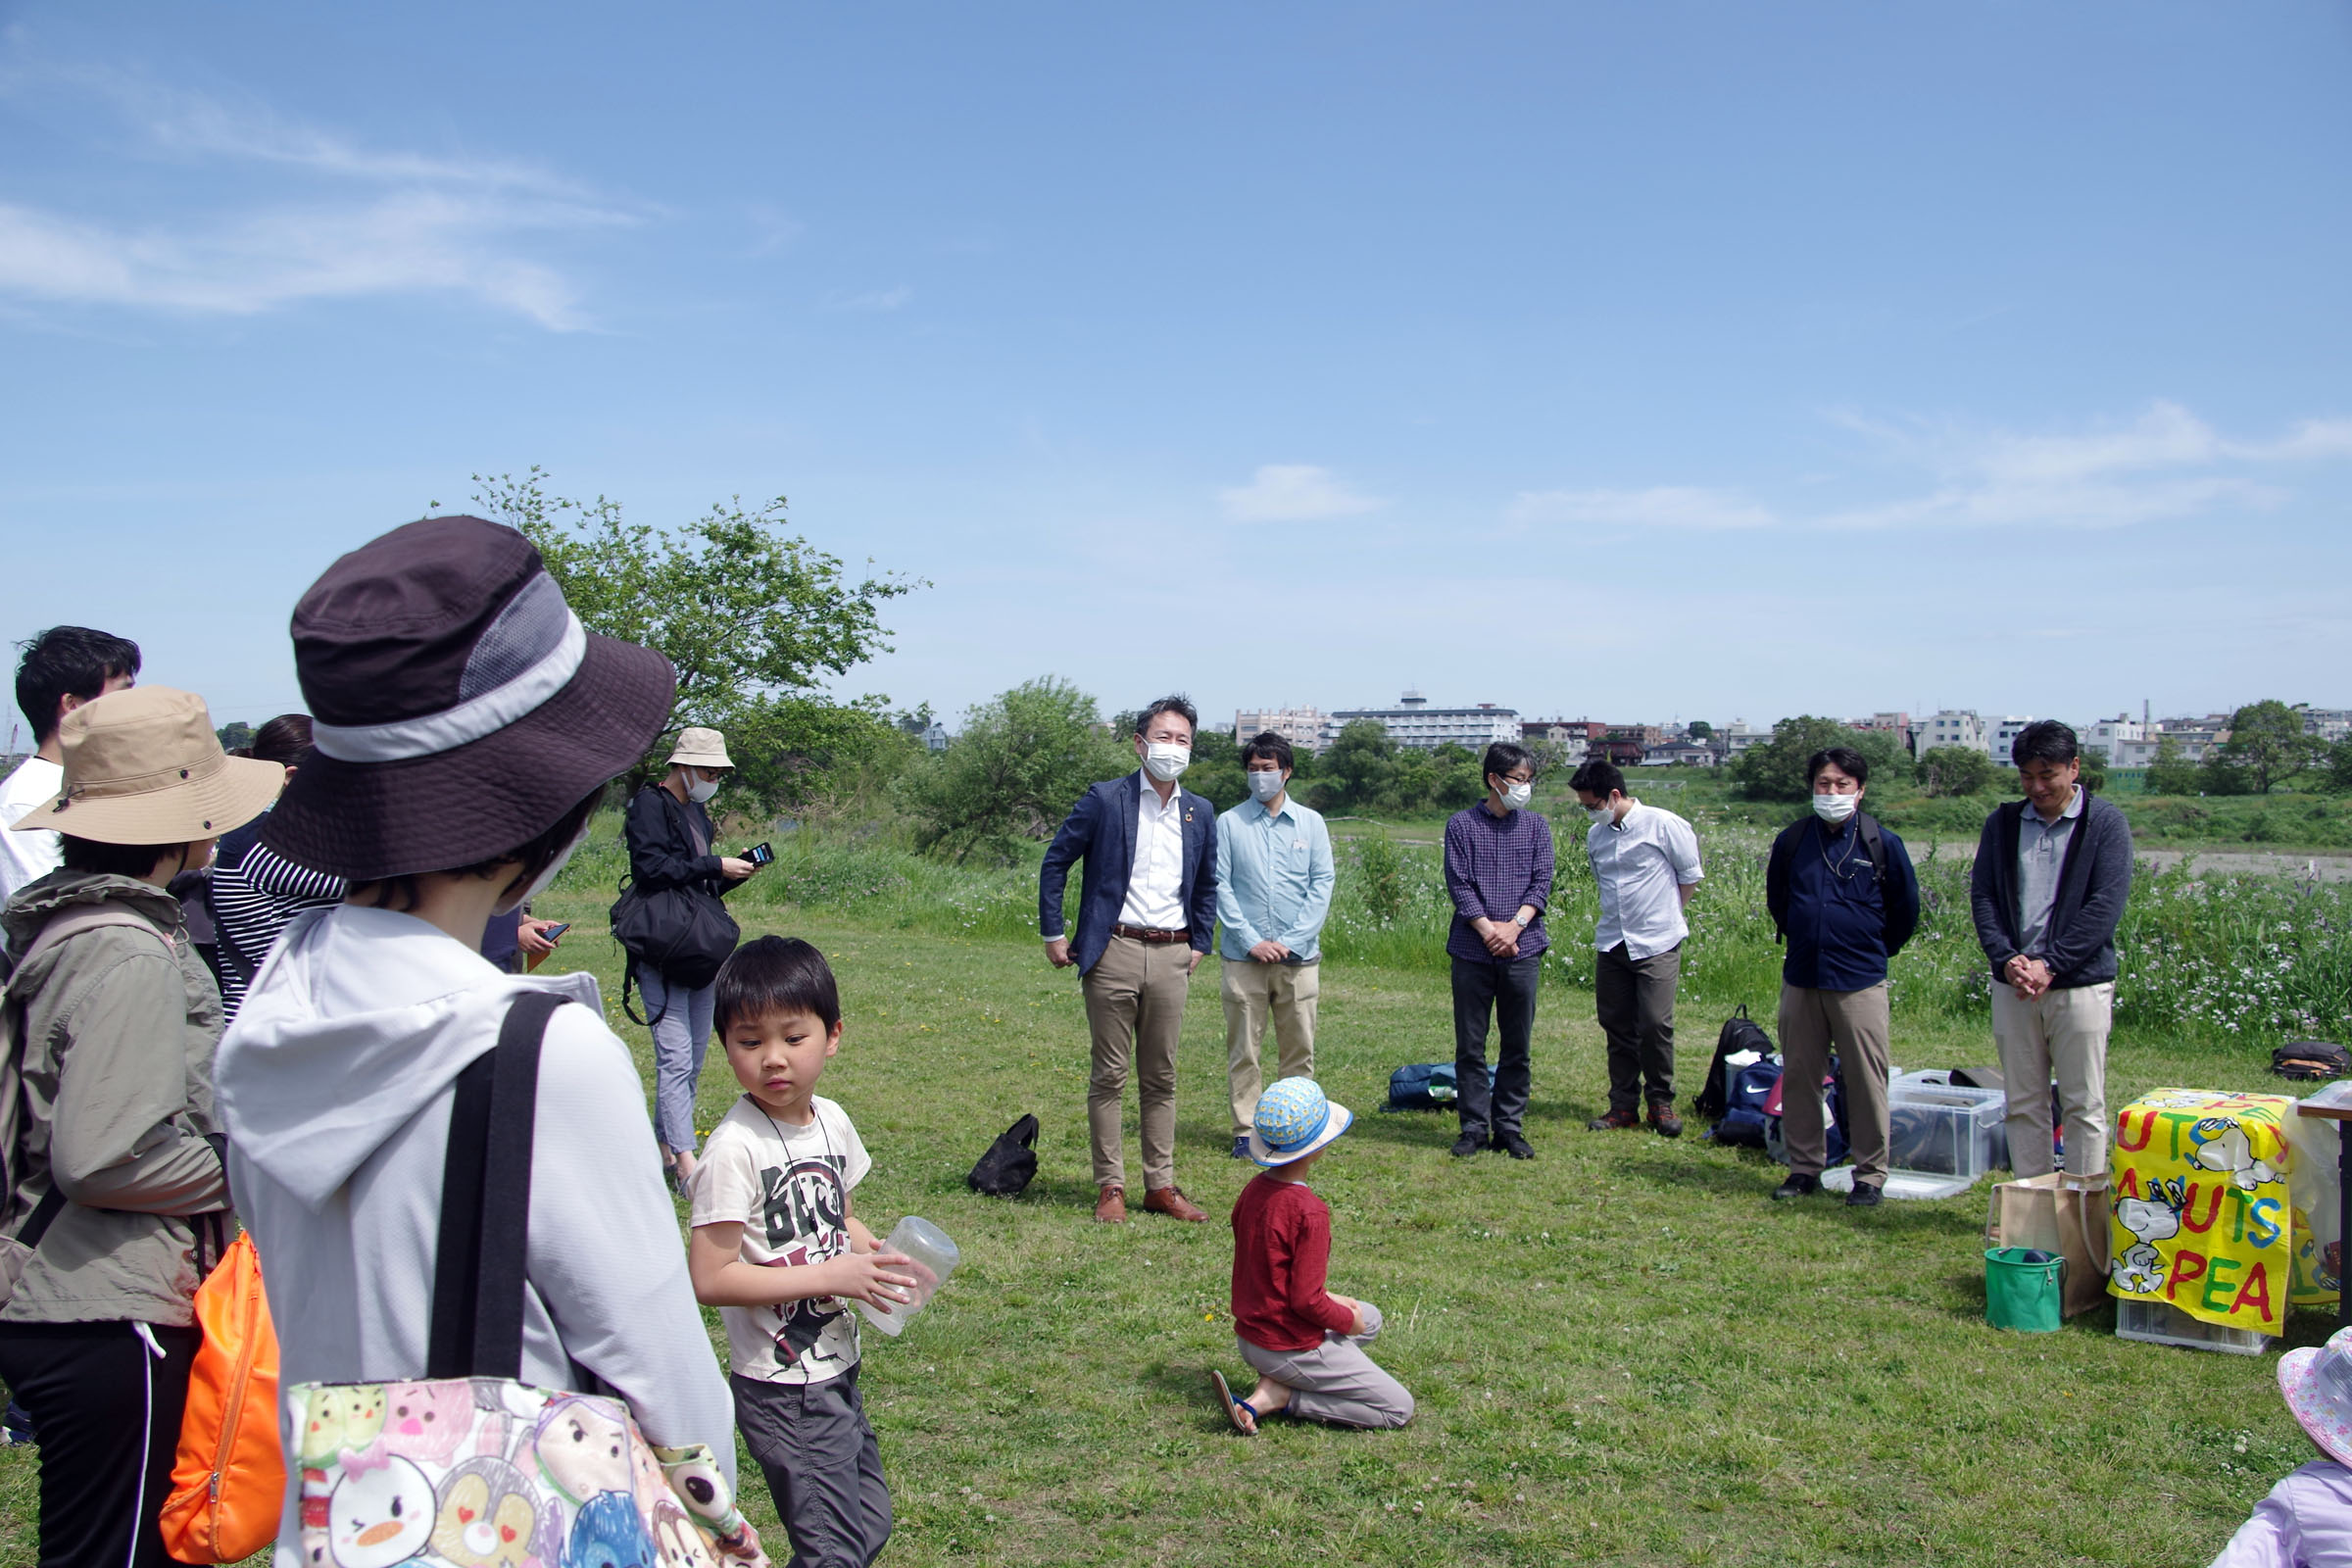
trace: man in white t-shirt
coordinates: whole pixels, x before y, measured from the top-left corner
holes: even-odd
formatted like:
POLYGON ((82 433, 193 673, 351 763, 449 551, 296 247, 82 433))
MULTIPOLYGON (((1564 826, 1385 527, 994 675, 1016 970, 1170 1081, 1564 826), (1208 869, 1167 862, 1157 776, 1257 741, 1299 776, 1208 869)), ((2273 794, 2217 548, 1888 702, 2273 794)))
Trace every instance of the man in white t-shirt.
POLYGON ((1643 1101, 1651 1130, 1668 1138, 1679 1137, 1684 1125, 1673 1104, 1674 1010, 1682 945, 1690 931, 1684 911, 1703 875, 1695 835, 1689 821, 1670 811, 1644 806, 1625 793, 1621 770, 1607 760, 1581 765, 1570 782, 1591 820, 1586 847, 1599 892, 1600 913, 1594 937, 1596 1013, 1606 1039, 1611 1100, 1606 1113, 1587 1123, 1592 1131, 1617 1130, 1641 1126, 1643 1101))
POLYGON ((134 685, 142 662, 137 644, 102 631, 74 626, 48 628, 24 644, 15 679, 18 703, 31 728, 36 751, 0 782, 0 902, 60 866, 63 843, 55 832, 6 832, 32 808, 55 797, 64 784, 58 730, 65 714, 99 696, 134 685))

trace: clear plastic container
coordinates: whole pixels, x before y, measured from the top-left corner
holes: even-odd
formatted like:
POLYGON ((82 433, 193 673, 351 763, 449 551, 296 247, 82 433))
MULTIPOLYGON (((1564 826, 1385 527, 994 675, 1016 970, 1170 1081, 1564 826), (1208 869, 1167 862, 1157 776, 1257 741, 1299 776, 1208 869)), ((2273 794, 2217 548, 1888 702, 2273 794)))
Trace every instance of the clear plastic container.
POLYGON ((914 1299, 883 1313, 860 1298, 854 1303, 869 1324, 886 1335, 896 1337, 924 1306, 960 1260, 956 1244, 931 1223, 914 1215, 902 1218, 881 1244, 881 1251, 905 1253, 913 1261, 901 1271, 912 1274, 918 1280, 914 1299))
POLYGON ((1996 1141, 2007 1115, 2003 1091, 1898 1081, 1889 1087, 1889 1168, 1967 1178, 1972 1183, 1993 1166, 1996 1141))
POLYGON ((2259 1354, 2265 1351, 2271 1338, 2255 1330, 2232 1329, 2205 1322, 2162 1300, 2119 1298, 2117 1301, 2116 1334, 2120 1339, 2238 1354, 2259 1354))

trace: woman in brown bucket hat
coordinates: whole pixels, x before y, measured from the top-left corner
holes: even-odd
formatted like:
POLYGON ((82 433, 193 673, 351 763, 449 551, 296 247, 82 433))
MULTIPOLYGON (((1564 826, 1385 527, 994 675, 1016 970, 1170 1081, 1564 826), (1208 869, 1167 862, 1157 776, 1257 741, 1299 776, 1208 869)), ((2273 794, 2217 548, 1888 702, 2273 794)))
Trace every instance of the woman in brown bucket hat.
POLYGON ((19 963, 6 988, 22 1043, 21 1091, 6 1158, 9 1201, 0 1221, 15 1290, 0 1289, 0 1375, 33 1419, 40 1442, 40 1561, 168 1566, 160 1529, 196 1344, 192 1298, 228 1240, 229 1199, 215 1119, 211 1073, 222 1015, 215 978, 189 942, 170 879, 210 862, 216 838, 260 813, 280 788, 279 764, 224 757, 201 698, 152 685, 101 696, 68 713, 59 729, 63 789, 17 821, 14 830, 61 834, 63 865, 15 892, 0 918, 19 963))
MULTIPOLYGON (((547 1012, 532 1099, 518 1380, 541 1388, 616 1394, 655 1446, 708 1446, 731 1484, 735 1449, 731 1397, 698 1311, 634 1062, 610 1027, 592 975, 509 975, 477 952, 486 921, 544 888, 583 837, 609 780, 637 760, 665 724, 675 678, 661 654, 585 632, 524 535, 477 517, 442 516, 404 525, 338 560, 301 599, 291 621, 297 671, 313 721, 313 747, 261 830, 263 846, 351 885, 342 905, 294 916, 262 967, 220 1048, 217 1078, 240 1214, 257 1241, 279 1337, 283 1384, 415 1381, 427 1376, 445 1168, 458 1076, 496 1046, 508 1014, 540 995, 570 1003, 547 1012)), ((279 1560, 308 1560, 302 1544, 300 1475, 291 1467, 279 1560)))

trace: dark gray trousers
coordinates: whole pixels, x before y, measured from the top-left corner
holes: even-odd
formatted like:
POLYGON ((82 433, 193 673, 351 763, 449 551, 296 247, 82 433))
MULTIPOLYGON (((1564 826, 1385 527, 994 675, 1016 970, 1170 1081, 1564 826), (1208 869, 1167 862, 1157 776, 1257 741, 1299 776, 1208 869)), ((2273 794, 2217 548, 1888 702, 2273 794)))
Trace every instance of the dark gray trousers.
POLYGON ((1464 1134, 1486 1136, 1519 1132, 1532 1086, 1531 1049, 1540 976, 1541 954, 1507 960, 1451 959, 1451 981, 1456 1046, 1456 1094, 1460 1128, 1464 1134), (1500 1034, 1496 1073, 1490 1088, 1486 1053, 1491 1015, 1500 1034))
POLYGON ((838 1377, 811 1384, 784 1384, 730 1377, 738 1423, 747 1447, 764 1475, 794 1550, 785 1568, 866 1568, 882 1550, 892 1531, 893 1510, 875 1438, 863 1414, 856 1367, 838 1377))
POLYGON ((1680 947, 1641 960, 1632 960, 1622 943, 1598 956, 1595 984, 1597 1021, 1605 1034, 1611 1111, 1641 1112, 1644 1102, 1671 1103, 1674 1097, 1674 1004, 1679 976, 1680 947))

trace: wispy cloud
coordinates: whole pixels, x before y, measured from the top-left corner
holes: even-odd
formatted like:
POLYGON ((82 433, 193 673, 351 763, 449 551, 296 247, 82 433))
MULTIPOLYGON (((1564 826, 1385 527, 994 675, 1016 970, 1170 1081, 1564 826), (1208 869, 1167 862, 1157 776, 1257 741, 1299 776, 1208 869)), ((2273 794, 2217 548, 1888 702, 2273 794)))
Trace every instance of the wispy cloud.
MULTIPOLYGON (((2246 466, 2271 461, 2279 443, 2231 442, 2180 405, 2159 400, 2134 419, 2069 434, 2034 434, 1881 422, 1842 415, 1838 419, 1904 466, 1925 470, 1933 485, 1925 492, 1836 512, 1815 520, 1836 529, 1933 526, 2111 528, 2200 514, 2225 503, 2263 509, 2282 502, 2287 494, 2243 472, 2246 466)), ((2331 426, 2305 424, 2311 456, 2326 456, 2331 426)))
POLYGON ((601 195, 574 181, 518 161, 365 148, 328 130, 292 122, 259 105, 232 103, 107 70, 27 60, 19 55, 0 70, 0 96, 56 88, 109 106, 146 156, 196 166, 276 169, 287 176, 284 196, 256 208, 136 223, 0 201, 0 294, 50 302, 210 314, 249 315, 307 301, 432 292, 461 294, 558 331, 585 326, 579 288, 553 266, 528 254, 525 236, 613 228, 643 221, 646 209, 601 195))
POLYGON ((2109 528, 2198 515, 2223 508, 2269 509, 2292 499, 2277 472, 2287 466, 2352 458, 2352 418, 2305 418, 2275 439, 2230 439, 2179 404, 2159 400, 2135 417, 2067 433, 2031 433, 1835 414, 1833 421, 1862 438, 1877 466, 1896 474, 1889 496, 1828 510, 1773 507, 1736 490, 1667 485, 1639 489, 1586 489, 1520 492, 1503 507, 1506 520, 1526 525, 1613 525, 1686 529, 1732 529, 1779 526, 1831 529, 1963 528, 2109 528))
POLYGON ((911 286, 903 284, 889 289, 848 293, 837 293, 827 297, 827 309, 856 312, 886 312, 898 310, 908 304, 914 295, 911 286))
POLYGON ((1661 486, 1638 490, 1560 490, 1518 493, 1505 509, 1506 520, 1525 525, 1553 524, 1630 525, 1705 530, 1766 527, 1778 520, 1772 512, 1734 492, 1692 487, 1661 486))
POLYGON ((1351 515, 1374 511, 1386 504, 1383 500, 1351 491, 1327 469, 1313 465, 1260 465, 1249 484, 1220 490, 1217 495, 1229 517, 1241 521, 1306 521, 1351 515))

